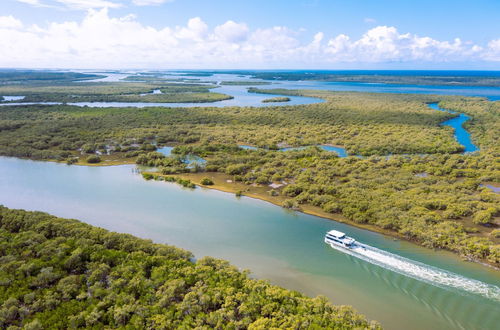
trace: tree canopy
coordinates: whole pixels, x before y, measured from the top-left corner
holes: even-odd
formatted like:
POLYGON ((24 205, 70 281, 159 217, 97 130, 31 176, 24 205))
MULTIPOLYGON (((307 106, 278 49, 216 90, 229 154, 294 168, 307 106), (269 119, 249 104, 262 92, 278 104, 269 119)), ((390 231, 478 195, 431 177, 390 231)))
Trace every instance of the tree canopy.
POLYGON ((334 306, 324 297, 308 298, 299 293, 281 288, 262 280, 249 279, 247 272, 242 272, 225 261, 207 257, 194 261, 191 253, 181 249, 137 238, 131 235, 114 233, 73 220, 58 218, 44 213, 10 209, 0 206, 0 327, 12 329, 73 328, 131 328, 172 329, 176 328, 223 329, 268 329, 272 328, 345 329, 380 328, 375 322, 370 323, 348 306, 334 306))

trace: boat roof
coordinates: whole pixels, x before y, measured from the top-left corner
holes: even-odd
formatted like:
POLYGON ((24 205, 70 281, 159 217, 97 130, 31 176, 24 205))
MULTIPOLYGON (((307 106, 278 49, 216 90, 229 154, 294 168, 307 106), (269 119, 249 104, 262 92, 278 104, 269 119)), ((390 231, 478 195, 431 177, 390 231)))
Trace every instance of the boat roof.
POLYGON ((334 236, 339 237, 345 236, 345 233, 335 230, 331 230, 327 233, 334 236))

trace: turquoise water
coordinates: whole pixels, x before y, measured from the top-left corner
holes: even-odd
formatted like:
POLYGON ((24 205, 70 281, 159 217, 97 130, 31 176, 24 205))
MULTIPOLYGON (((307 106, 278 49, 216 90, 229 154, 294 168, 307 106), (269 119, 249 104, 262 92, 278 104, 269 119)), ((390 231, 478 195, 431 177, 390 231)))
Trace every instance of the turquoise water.
POLYGON ((347 150, 346 152, 345 148, 335 146, 321 145, 319 147, 326 151, 333 152, 337 153, 339 157, 347 157, 348 155, 347 150))
POLYGON ((227 259, 239 267, 250 269, 255 277, 270 279, 274 283, 312 295, 323 294, 337 304, 350 304, 370 318, 379 320, 388 329, 495 329, 500 323, 498 292, 500 284, 500 276, 497 272, 476 264, 464 262, 449 253, 433 251, 375 233, 321 218, 289 211, 265 202, 212 190, 198 188, 194 190, 163 182, 146 181, 134 172, 134 166, 86 167, 0 157, 0 203, 9 207, 46 211, 59 216, 80 219, 88 223, 116 231, 129 233, 159 242, 168 243, 193 251, 197 257, 209 255, 227 259), (360 241, 385 252, 376 252, 365 260, 333 249, 323 243, 324 232, 333 228, 343 231, 360 241))
MULTIPOLYGON (((475 264, 463 262, 449 253, 431 251, 406 242, 396 241, 378 234, 316 217, 288 211, 261 201, 246 198, 236 199, 233 195, 206 189, 187 190, 173 184, 146 181, 136 174, 133 166, 97 167, 78 167, 0 157, 0 203, 10 207, 47 211, 59 216, 77 218, 89 223, 112 230, 128 233, 185 248, 194 252, 197 257, 211 255, 229 260, 239 267, 251 269, 253 276, 269 279, 274 283, 312 295, 324 294, 337 304, 350 304, 370 318, 379 320, 387 329, 496 329, 500 323, 500 306, 496 298, 500 280, 498 273, 475 264), (338 229, 375 248, 370 256, 353 256, 331 249, 322 242, 323 233, 332 228, 338 229)), ((458 87, 312 82, 280 82, 258 88, 324 89, 374 92, 451 94, 487 97, 492 100, 500 99, 500 89, 485 87, 458 87)), ((163 106, 264 106, 261 100, 275 95, 248 94, 245 86, 223 86, 214 90, 232 95, 236 99, 208 104, 159 104, 163 106)), ((454 127, 457 141, 465 146, 465 152, 478 150, 461 124, 469 118, 463 114, 442 124, 454 127)), ((317 98, 294 98, 287 104, 302 104, 320 102, 317 98)), ((218 82, 226 80, 249 79, 245 77, 227 75, 215 75, 212 79, 218 82)), ((90 106, 153 106, 149 103, 116 104, 103 103, 90 106)), ((320 146, 326 150, 336 152, 342 157, 348 156, 343 148, 320 146)), ((167 147, 157 150, 169 155, 172 148, 167 147)), ((434 105, 430 105, 434 110, 447 111, 434 105)))
MULTIPOLYGON (((465 147, 464 152, 468 153, 480 150, 477 146, 472 143, 471 137, 469 132, 463 128, 463 124, 471 118, 466 115, 461 113, 458 117, 453 118, 443 122, 441 125, 446 126, 452 127, 454 130, 454 134, 457 141, 465 147)), ((450 110, 444 109, 439 107, 437 103, 432 103, 427 105, 434 110, 442 111, 452 113, 457 113, 450 110)))

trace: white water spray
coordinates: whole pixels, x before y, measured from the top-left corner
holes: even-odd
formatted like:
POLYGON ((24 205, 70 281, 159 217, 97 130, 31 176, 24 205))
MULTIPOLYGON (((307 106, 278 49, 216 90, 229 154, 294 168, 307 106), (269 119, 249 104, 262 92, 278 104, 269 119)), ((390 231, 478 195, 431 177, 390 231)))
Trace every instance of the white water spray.
POLYGON ((415 261, 360 243, 356 243, 354 247, 350 249, 341 247, 331 244, 332 248, 361 259, 368 262, 418 280, 440 287, 447 289, 452 288, 479 295, 495 301, 500 301, 500 287, 472 279, 441 269, 415 261))

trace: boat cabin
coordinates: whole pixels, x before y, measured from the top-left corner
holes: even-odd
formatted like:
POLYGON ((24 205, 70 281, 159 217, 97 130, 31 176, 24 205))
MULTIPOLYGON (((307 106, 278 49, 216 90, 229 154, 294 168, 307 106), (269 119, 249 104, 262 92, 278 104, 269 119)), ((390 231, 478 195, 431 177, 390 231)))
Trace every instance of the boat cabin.
POLYGON ((346 234, 342 232, 334 230, 330 230, 326 235, 325 240, 329 241, 338 245, 340 245, 346 247, 352 247, 352 246, 355 242, 355 240, 350 237, 346 236, 346 234))

